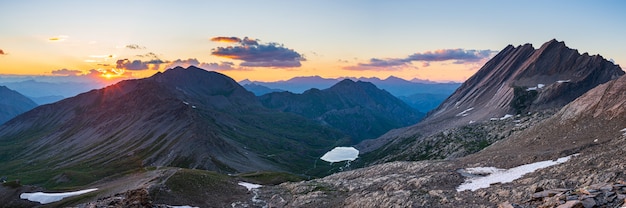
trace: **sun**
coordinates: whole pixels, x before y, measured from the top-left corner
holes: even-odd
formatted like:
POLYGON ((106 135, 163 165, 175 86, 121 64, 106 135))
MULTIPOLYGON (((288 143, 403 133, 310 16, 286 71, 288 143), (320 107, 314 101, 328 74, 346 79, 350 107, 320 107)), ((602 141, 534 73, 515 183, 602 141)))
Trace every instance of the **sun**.
POLYGON ((122 69, 96 69, 101 73, 100 76, 101 77, 108 80, 121 77, 124 75, 124 70, 122 69))
POLYGON ((109 74, 103 74, 102 77, 106 79, 112 79, 114 76, 115 75, 109 74))

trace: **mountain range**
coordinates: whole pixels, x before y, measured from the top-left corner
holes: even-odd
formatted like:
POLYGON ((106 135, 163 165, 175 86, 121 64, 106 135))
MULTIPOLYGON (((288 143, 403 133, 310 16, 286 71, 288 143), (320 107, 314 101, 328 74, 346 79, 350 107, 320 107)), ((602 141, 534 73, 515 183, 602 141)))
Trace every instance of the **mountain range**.
POLYGON ((300 116, 270 110, 263 107, 254 95, 224 75, 193 67, 185 69, 177 67, 144 79, 129 80, 98 90, 94 90, 51 104, 36 108, 17 117, 0 128, 0 172, 10 176, 19 176, 26 182, 54 185, 83 184, 103 176, 150 166, 169 166, 210 170, 226 173, 246 172, 262 170, 275 171, 286 171, 302 174, 316 174, 313 164, 318 157, 335 146, 349 143, 349 138, 338 131, 320 125, 313 121, 300 116))
POLYGON ((0 186, 0 200, 9 207, 38 205, 18 199, 20 192, 42 191, 41 187, 63 189, 100 187, 95 193, 50 204, 54 207, 73 206, 83 207, 139 204, 150 207, 166 207, 173 204, 206 207, 570 207, 624 207, 626 196, 625 154, 626 136, 626 76, 620 67, 598 55, 581 54, 556 40, 550 40, 537 49, 528 44, 504 48, 422 120, 411 126, 392 130, 375 139, 366 140, 355 146, 362 153, 352 162, 325 163, 316 159, 330 148, 355 142, 349 130, 362 133, 375 128, 355 125, 362 121, 387 121, 411 115, 405 104, 369 82, 344 80, 321 90, 310 89, 299 94, 288 92, 273 92, 257 97, 226 76, 192 67, 170 69, 149 78, 125 81, 31 110, 0 126, 0 173, 40 186, 20 185, 15 182, 0 186), (260 187, 247 189, 241 181, 264 184, 260 187), (347 125, 332 122, 344 121, 347 125))
POLYGON ((399 98, 415 109, 421 112, 427 112, 435 108, 457 88, 459 87, 460 83, 451 82, 447 83, 438 83, 427 80, 415 79, 408 81, 397 77, 391 76, 385 79, 360 77, 361 78, 351 77, 347 77, 334 79, 328 78, 324 78, 317 76, 312 76, 308 77, 295 77, 289 80, 272 82, 264 82, 245 80, 238 82, 248 90, 254 93, 258 96, 273 92, 288 91, 294 93, 301 93, 312 88, 319 89, 326 89, 343 80, 348 79, 355 81, 369 82, 399 98))
POLYGON ((366 139, 373 139, 392 129, 408 126, 418 122, 422 118, 424 114, 412 108, 386 91, 379 89, 372 83, 360 81, 356 82, 346 78, 327 89, 321 90, 314 88, 306 91, 301 94, 297 94, 289 92, 274 92, 260 96, 259 99, 264 106, 269 108, 301 115, 308 118, 316 120, 323 124, 333 127, 351 136, 354 144, 366 139))

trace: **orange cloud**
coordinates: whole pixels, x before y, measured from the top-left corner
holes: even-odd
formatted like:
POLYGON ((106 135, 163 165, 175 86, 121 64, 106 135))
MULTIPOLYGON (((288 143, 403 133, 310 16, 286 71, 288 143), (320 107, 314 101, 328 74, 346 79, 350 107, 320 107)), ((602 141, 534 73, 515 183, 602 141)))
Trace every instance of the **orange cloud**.
POLYGON ((238 43, 242 41, 240 38, 234 37, 214 37, 209 40, 216 42, 233 43, 238 43))

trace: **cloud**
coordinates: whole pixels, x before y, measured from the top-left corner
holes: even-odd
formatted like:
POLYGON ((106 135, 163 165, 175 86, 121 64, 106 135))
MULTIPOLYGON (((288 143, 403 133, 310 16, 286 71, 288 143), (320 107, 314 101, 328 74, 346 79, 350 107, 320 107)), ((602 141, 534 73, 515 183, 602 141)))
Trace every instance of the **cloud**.
POLYGON ((150 52, 146 54, 135 55, 138 57, 147 58, 156 59, 160 59, 155 53, 151 52, 150 52))
POLYGON ((233 43, 237 43, 241 42, 241 39, 236 37, 214 37, 209 40, 216 42, 233 43))
POLYGON ((99 68, 97 69, 93 69, 89 70, 89 73, 81 76, 88 77, 99 80, 104 77, 113 81, 120 80, 132 77, 132 73, 131 72, 127 72, 123 69, 108 68, 106 69, 99 68))
POLYGON ((244 68, 236 68, 234 63, 230 62, 212 63, 207 63, 201 62, 194 58, 190 58, 185 60, 179 59, 169 62, 169 65, 165 67, 168 68, 173 68, 177 66, 180 66, 186 68, 190 66, 196 66, 207 70, 216 71, 237 70, 247 70, 244 68))
POLYGON ((54 70, 50 72, 54 75, 71 76, 77 76, 82 74, 82 71, 80 70, 71 70, 64 68, 65 69, 54 70))
MULTIPOLYGON (((215 56, 244 61, 239 66, 256 67, 271 67, 278 68, 301 67, 301 61, 306 61, 306 59, 300 54, 292 49, 286 48, 281 44, 275 43, 260 44, 257 40, 250 39, 247 37, 243 39, 240 39, 236 46, 220 47, 213 49, 211 54, 215 56)), ((224 37, 217 37, 212 39, 217 39, 221 41, 225 39, 224 37)), ((233 41, 239 38, 232 37, 227 39, 233 41)))
POLYGON ((134 60, 125 59, 121 59, 116 61, 116 68, 118 69, 133 70, 144 70, 152 68, 152 69, 157 70, 161 64, 169 63, 167 61, 159 60, 161 59, 156 59, 148 61, 134 60))
POLYGON ((48 38, 49 41, 52 42, 59 42, 64 41, 69 38, 69 36, 63 35, 58 35, 60 36, 56 36, 48 38))
POLYGON ((132 49, 146 49, 146 47, 142 46, 137 45, 139 44, 129 44, 125 46, 125 48, 132 49))
POLYGON ((0 51, 0 55, 6 55, 6 54, 1 48, 0 51))
POLYGON ((430 66, 430 62, 453 61, 454 64, 474 63, 483 61, 488 59, 498 51, 486 50, 476 50, 454 49, 440 49, 442 50, 430 51, 422 53, 415 53, 404 58, 390 58, 384 59, 372 58, 366 63, 359 63, 355 66, 343 67, 347 70, 395 70, 411 64, 411 62, 420 61, 424 62, 421 66, 426 67, 430 66))

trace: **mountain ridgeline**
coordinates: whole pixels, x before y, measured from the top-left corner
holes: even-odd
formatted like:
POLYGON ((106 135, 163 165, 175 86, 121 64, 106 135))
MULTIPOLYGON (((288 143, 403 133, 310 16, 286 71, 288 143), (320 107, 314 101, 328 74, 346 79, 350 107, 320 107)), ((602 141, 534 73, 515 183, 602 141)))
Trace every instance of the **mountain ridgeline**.
POLYGON ((258 97, 263 105, 269 108, 301 115, 308 118, 316 120, 324 124, 338 129, 352 137, 355 144, 365 139, 373 139, 392 129, 408 126, 416 123, 422 118, 424 114, 412 108, 386 91, 379 89, 371 83, 359 81, 355 82, 349 79, 345 79, 337 83, 328 89, 320 90, 315 88, 308 90, 301 94, 296 94, 289 92, 274 92, 258 97))
POLYGON ((0 86, 0 125, 4 123, 18 115, 34 108, 38 105, 35 102, 23 95, 16 91, 10 89, 5 86, 0 86))
POLYGON ((52 104, 41 106, 19 116, 0 127, 0 173, 16 177, 26 182, 51 185, 62 184, 84 184, 103 177, 149 166, 168 166, 212 170, 225 173, 232 173, 265 170, 272 171, 285 171, 301 174, 316 175, 324 172, 314 168, 314 162, 323 154, 335 146, 349 144, 349 139, 344 133, 322 126, 316 122, 293 114, 278 112, 263 107, 254 95, 226 76, 194 67, 185 68, 177 67, 144 79, 123 81, 99 90, 93 90, 52 104))

